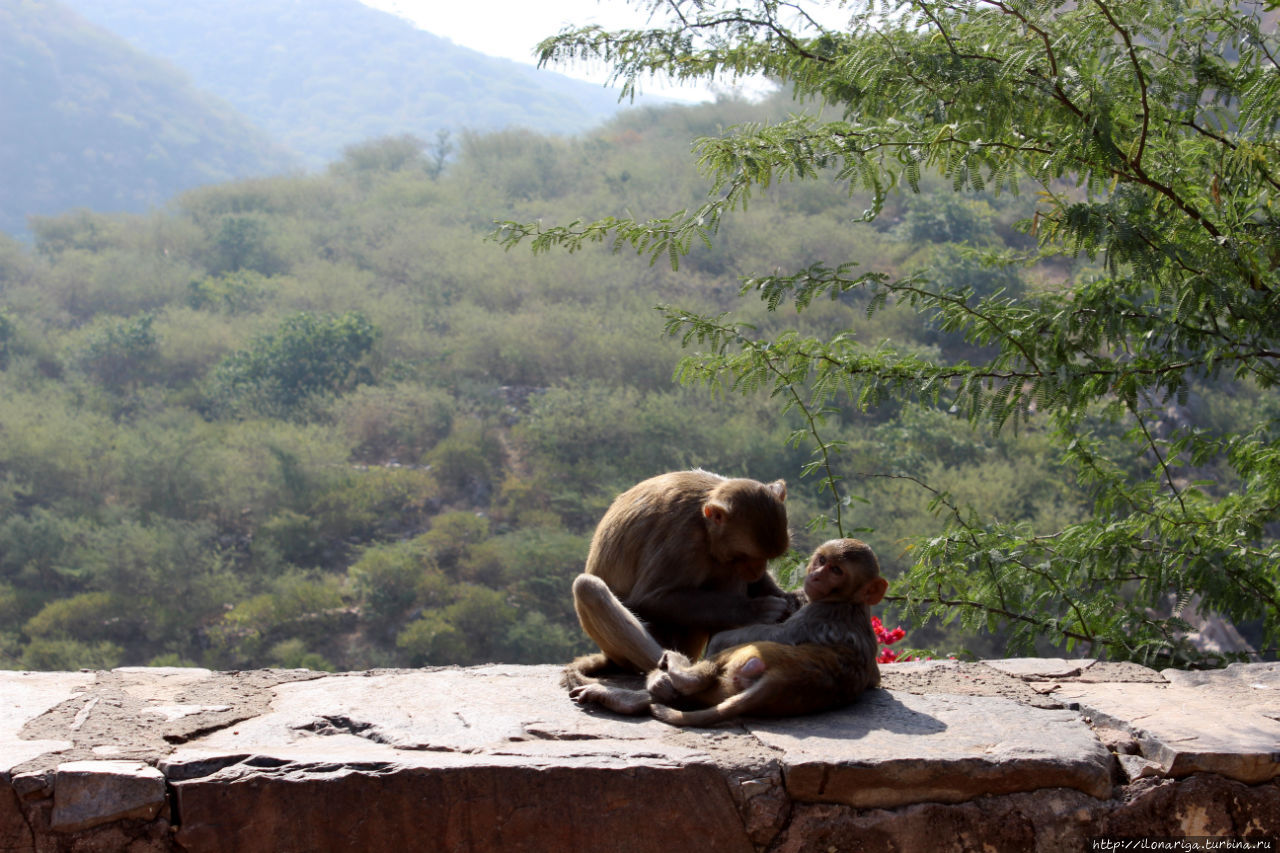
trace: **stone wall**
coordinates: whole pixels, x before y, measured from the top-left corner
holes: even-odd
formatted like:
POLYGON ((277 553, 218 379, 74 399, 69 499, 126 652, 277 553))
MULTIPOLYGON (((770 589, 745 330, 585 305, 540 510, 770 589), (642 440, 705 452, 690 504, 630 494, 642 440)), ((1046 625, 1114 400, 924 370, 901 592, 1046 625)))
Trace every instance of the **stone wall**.
POLYGON ((782 851, 1083 850, 1099 836, 1280 836, 1280 664, 1236 665, 1216 672, 1188 673, 1082 660, 1021 659, 978 663, 926 662, 883 666, 884 685, 840 712, 785 720, 749 720, 710 729, 686 729, 580 709, 557 687, 558 668, 501 666, 329 674, 301 671, 213 672, 197 669, 128 669, 74 673, 0 673, 0 851, 321 851, 325 850, 566 851, 782 851))

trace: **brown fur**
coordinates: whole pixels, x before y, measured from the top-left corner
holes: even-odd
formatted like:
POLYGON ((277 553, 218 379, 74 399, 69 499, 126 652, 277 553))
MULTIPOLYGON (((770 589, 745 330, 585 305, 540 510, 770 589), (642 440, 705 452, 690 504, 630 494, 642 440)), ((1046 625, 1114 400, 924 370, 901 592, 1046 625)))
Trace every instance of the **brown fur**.
POLYGON ((865 690, 879 685, 879 670, 875 661, 874 634, 868 630, 871 646, 867 651, 861 644, 832 646, 809 643, 794 646, 765 641, 737 646, 712 658, 699 662, 683 673, 682 687, 690 691, 670 697, 675 704, 694 708, 688 711, 657 702, 655 689, 650 687, 650 712, 657 718, 674 725, 706 726, 744 715, 777 717, 807 714, 845 706, 865 690))
POLYGON ((576 701, 597 703, 622 714, 649 713, 675 725, 708 725, 741 715, 782 716, 814 712, 842 706, 868 688, 878 685, 877 644, 870 620, 870 606, 879 603, 887 588, 873 551, 857 539, 827 541, 814 552, 806 573, 805 590, 810 602, 781 625, 757 625, 718 634, 712 641, 713 657, 695 664, 679 651, 663 651, 642 692, 597 683, 580 685, 570 693, 576 701))
POLYGON ((593 682, 596 675, 611 671, 647 672, 655 667, 665 647, 697 658, 712 632, 756 622, 775 622, 786 614, 791 602, 766 572, 768 560, 783 554, 789 545, 785 506, 786 486, 781 479, 770 484, 748 479, 729 479, 704 471, 672 472, 646 480, 618 496, 600 522, 592 541, 585 572, 573 583, 575 607, 584 630, 601 647, 603 654, 583 656, 566 669, 565 683, 572 687, 593 682))

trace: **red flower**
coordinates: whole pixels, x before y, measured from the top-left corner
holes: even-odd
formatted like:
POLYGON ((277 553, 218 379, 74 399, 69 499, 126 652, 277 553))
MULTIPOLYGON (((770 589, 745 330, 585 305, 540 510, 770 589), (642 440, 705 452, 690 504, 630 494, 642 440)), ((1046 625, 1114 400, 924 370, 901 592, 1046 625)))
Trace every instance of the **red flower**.
MULTIPOLYGON (((905 636, 905 632, 900 626, 890 631, 885 629, 880 619, 872 616, 872 627, 879 644, 887 646, 900 641, 905 636)), ((907 656, 899 659, 899 653, 887 648, 882 648, 877 658, 877 663, 889 663, 901 660, 906 661, 913 660, 913 656, 907 656)))

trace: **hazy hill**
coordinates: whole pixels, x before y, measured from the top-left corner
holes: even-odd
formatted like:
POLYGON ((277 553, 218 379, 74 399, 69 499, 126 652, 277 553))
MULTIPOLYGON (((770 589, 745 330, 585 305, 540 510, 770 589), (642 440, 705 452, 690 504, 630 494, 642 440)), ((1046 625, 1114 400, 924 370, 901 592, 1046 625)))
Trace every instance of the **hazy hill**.
POLYGON ((353 0, 195 0, 178 4, 167 0, 70 0, 71 7, 143 50, 167 59, 190 73, 197 84, 227 100, 279 140, 317 165, 337 158, 345 145, 375 137, 407 133, 430 139, 438 129, 490 130, 514 125, 549 133, 573 133, 595 125, 618 110, 617 91, 484 55, 418 29, 406 21, 353 0))
POLYGON ((180 70, 143 54, 57 3, 25 0, 0 0, 0 217, 0 231, 22 232, 28 214, 55 214, 73 206, 136 211, 161 203, 181 189, 230 179, 284 171, 298 162, 225 102, 195 88, 180 70))

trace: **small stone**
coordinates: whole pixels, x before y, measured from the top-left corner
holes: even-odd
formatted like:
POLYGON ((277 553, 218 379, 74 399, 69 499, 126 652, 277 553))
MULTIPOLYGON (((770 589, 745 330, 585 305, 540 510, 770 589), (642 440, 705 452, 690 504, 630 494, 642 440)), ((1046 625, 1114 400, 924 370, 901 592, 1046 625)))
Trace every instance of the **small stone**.
POLYGON ((140 762, 118 761, 79 761, 59 764, 54 777, 54 804, 51 817, 51 828, 59 832, 73 832, 128 818, 152 820, 165 804, 165 780, 160 771, 140 762))
POLYGON ((1117 756, 1122 770, 1127 780, 1131 782, 1143 777, 1161 777, 1165 775, 1162 766, 1139 755, 1121 754, 1117 756))

